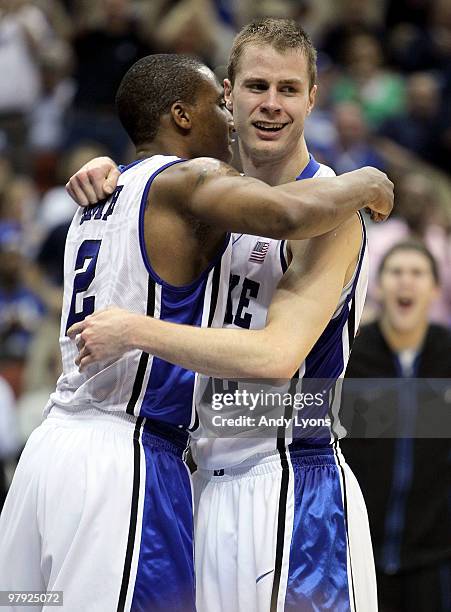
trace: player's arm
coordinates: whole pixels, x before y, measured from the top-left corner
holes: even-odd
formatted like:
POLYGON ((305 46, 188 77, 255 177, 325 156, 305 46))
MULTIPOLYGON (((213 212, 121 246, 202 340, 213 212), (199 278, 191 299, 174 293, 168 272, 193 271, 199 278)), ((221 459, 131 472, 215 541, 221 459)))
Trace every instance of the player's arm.
MULTIPOLYGON (((385 175, 376 169, 368 167, 336 177, 303 180, 273 187, 253 178, 241 176, 228 165, 210 158, 198 158, 174 166, 161 173, 154 182, 152 197, 160 201, 166 199, 166 205, 176 207, 186 212, 218 229, 277 238, 302 239, 320 235, 336 227, 361 208, 371 208, 377 221, 384 218, 391 212, 393 204, 393 185, 385 175)), ((72 177, 67 186, 69 192, 80 205, 97 202, 104 186, 110 190, 117 177, 113 172, 109 158, 101 158, 97 166, 93 160, 72 177)))
POLYGON ((302 239, 320 235, 337 227, 362 207, 369 207, 385 216, 391 211, 393 200, 393 185, 384 174, 373 168, 365 168, 337 177, 304 180, 273 187, 257 179, 241 176, 226 164, 210 158, 198 158, 172 167, 159 175, 154 183, 153 196, 159 202, 168 194, 167 206, 178 206, 184 211, 218 229, 277 238, 302 239))
POLYGON ((266 327, 261 330, 245 330, 198 328, 170 323, 116 309, 95 313, 69 330, 71 337, 81 333, 78 364, 83 368, 95 361, 115 358, 130 349, 139 349, 186 368, 211 376, 223 378, 256 378, 287 379, 291 377, 308 354, 328 323, 336 307, 344 284, 352 276, 361 240, 361 225, 355 215, 336 230, 306 242, 292 244, 293 259, 275 294, 269 310, 266 327))

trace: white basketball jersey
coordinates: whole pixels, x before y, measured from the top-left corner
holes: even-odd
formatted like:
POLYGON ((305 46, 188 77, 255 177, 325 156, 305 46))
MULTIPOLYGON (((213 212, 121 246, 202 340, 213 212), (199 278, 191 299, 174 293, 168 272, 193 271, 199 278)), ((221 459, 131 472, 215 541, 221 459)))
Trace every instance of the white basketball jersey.
MULTIPOLYGON (((368 280, 368 261, 365 230, 362 219, 362 242, 357 266, 353 277, 343 290, 333 317, 290 385, 291 394, 301 389, 304 379, 323 379, 328 381, 327 395, 330 402, 328 413, 333 423, 327 433, 329 442, 335 437, 340 437, 340 427, 338 417, 339 395, 336 391, 336 380, 343 377, 349 357, 351 345, 358 327, 363 309, 368 280)), ((265 326, 268 309, 275 291, 287 267, 286 241, 246 235, 234 235, 233 248, 229 294, 224 327, 247 329, 260 329, 265 326)), ((212 435, 210 410, 202 423, 202 398, 198 397, 200 427, 192 434, 193 440, 192 446, 194 459, 199 467, 216 470, 237 465, 258 454, 277 450, 277 440, 275 436, 264 438, 264 431, 252 436, 252 426, 245 432, 246 426, 237 429, 237 434, 233 436, 233 428, 227 430, 227 437, 212 435)), ((227 382, 215 381, 214 391, 227 392, 246 389, 250 393, 258 394, 264 385, 260 384, 227 382)), ((330 168, 319 164, 311 157, 309 164, 297 179, 335 176, 330 168)), ((224 411, 225 415, 235 418, 241 414, 255 416, 242 406, 228 406, 224 411)), ((288 429, 283 435, 286 445, 292 442, 291 433, 288 429)), ((288 391, 289 387, 277 391, 288 391)))
POLYGON ((221 251, 207 269, 194 281, 187 286, 173 287, 158 276, 151 266, 144 241, 144 217, 150 188, 155 177, 169 166, 185 161, 175 157, 157 155, 131 164, 122 171, 115 192, 107 200, 76 212, 67 236, 64 267, 65 282, 60 337, 63 371, 46 409, 47 413, 53 406, 70 411, 94 409, 150 418, 186 429, 194 423, 193 410, 194 373, 137 350, 131 351, 112 363, 93 364, 80 374, 74 362, 77 353, 76 344, 66 336, 67 329, 93 312, 112 305, 165 320, 199 326, 221 326, 224 316, 230 270, 231 242, 229 234, 221 251))

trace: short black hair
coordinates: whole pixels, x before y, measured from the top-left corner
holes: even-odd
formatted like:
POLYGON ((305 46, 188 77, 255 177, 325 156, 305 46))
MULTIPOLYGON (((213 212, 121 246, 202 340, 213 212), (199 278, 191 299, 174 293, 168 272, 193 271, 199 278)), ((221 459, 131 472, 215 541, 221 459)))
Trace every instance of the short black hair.
POLYGON ((194 103, 203 79, 200 69, 206 67, 200 60, 186 55, 166 54, 155 54, 144 57, 136 62, 125 74, 118 89, 116 97, 116 105, 120 120, 135 146, 150 142, 154 139, 158 131, 161 116, 169 111, 173 103, 179 100, 189 103, 194 103))
POLYGON ((399 251, 415 251, 421 254, 429 261, 433 277, 436 285, 440 285, 440 276, 436 259, 428 248, 421 242, 414 240, 405 240, 394 245, 385 253, 379 265, 378 272, 378 277, 381 277, 388 259, 395 253, 399 251))

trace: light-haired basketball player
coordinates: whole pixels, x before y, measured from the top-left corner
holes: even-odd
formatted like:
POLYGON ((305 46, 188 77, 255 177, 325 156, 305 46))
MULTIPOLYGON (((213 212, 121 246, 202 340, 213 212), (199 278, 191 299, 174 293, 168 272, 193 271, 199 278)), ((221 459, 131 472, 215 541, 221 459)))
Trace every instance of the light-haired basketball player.
MULTIPOLYGON (((358 485, 342 458, 330 427, 313 433, 313 439, 291 441, 290 432, 283 431, 278 440, 246 437, 207 439, 201 412, 199 429, 193 433, 193 451, 199 467, 195 479, 197 505, 196 522, 196 568, 198 580, 198 609, 264 612, 268 610, 375 610, 377 606, 372 553, 365 507, 358 485)), ((288 378, 297 374, 299 391, 312 379, 325 379, 328 395, 319 415, 333 417, 338 405, 335 382, 343 376, 363 306, 367 280, 367 254, 363 223, 356 215, 330 233, 305 243, 286 243, 242 235, 234 236, 229 305, 225 327, 252 328, 259 331, 190 329, 115 311, 100 313, 73 328, 73 333, 82 333, 79 360, 82 368, 98 359, 112 358, 131 348, 139 348, 208 375, 221 377, 288 378)), ((274 184, 317 176, 330 176, 331 171, 309 157, 303 136, 303 124, 315 101, 315 52, 310 42, 293 22, 267 20, 244 28, 234 42, 225 89, 227 101, 233 109, 244 172, 274 184)), ((234 415, 244 410, 236 405, 234 415)))
POLYGON ((392 206, 391 184, 382 174, 369 170, 329 181, 335 200, 327 202, 324 181, 272 188, 253 178, 243 178, 222 162, 197 156, 208 154, 224 161, 229 157, 229 117, 223 106, 221 89, 210 71, 194 59, 156 55, 139 60, 124 77, 117 98, 120 117, 135 144, 138 160, 125 169, 110 199, 76 213, 67 238, 65 258, 65 288, 61 332, 63 372, 47 406, 45 422, 30 436, 18 467, 0 519, 0 590, 63 591, 65 611, 143 610, 184 612, 195 610, 190 479, 181 456, 187 440, 187 429, 194 423, 193 398, 194 373, 137 350, 112 363, 92 366, 80 373, 74 364, 76 349, 66 334, 68 328, 94 311, 113 303, 157 319, 202 326, 222 324, 228 287, 231 244, 226 228, 280 236, 306 237, 329 229, 362 205, 369 204, 384 216, 392 206), (347 203, 345 195, 348 188, 352 193, 347 203))

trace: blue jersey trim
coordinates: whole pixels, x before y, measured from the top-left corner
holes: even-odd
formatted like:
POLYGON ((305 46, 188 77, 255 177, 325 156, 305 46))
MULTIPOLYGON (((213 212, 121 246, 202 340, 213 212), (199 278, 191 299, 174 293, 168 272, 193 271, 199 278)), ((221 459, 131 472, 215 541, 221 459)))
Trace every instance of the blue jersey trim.
MULTIPOLYGON (((313 156, 309 153, 309 161, 307 165, 301 173, 296 177, 295 181, 311 178, 315 176, 321 165, 315 160, 313 156)), ((287 241, 282 241, 280 248, 280 254, 281 266, 284 274, 288 266, 284 253, 284 243, 287 241)), ((233 243, 234 246, 243 235, 242 233, 233 243)))
POLYGON ((362 241, 359 253, 358 260, 353 277, 342 291, 347 290, 351 285, 351 290, 347 296, 338 315, 331 319, 321 335, 306 358, 303 379, 314 378, 329 379, 334 381, 333 385, 345 368, 343 357, 342 332, 349 319, 350 313, 350 309, 349 304, 354 298, 359 279, 366 248, 366 229, 362 217, 359 212, 359 219, 361 223, 362 231, 362 241))
POLYGON ((149 191, 154 180, 162 171, 173 165, 187 160, 181 158, 167 163, 156 170, 149 178, 145 186, 140 205, 139 222, 139 238, 141 254, 148 273, 154 281, 162 286, 175 291, 185 292, 195 287, 208 276, 210 272, 222 257, 229 243, 231 235, 228 231, 221 250, 216 255, 205 270, 193 281, 187 285, 177 286, 172 285, 163 279, 156 273, 152 267, 148 257, 145 243, 144 230, 144 218, 149 191))
POLYGON ((118 170, 119 170, 121 174, 133 167, 149 159, 151 157, 147 157, 139 159, 138 159, 126 165, 122 165, 122 164, 118 166, 118 170))
MULTIPOLYGON (((319 169, 321 165, 315 160, 313 156, 309 153, 309 161, 307 165, 301 173, 296 177, 295 181, 313 178, 319 169)), ((283 240, 280 245, 280 255, 281 267, 284 274, 288 268, 288 264, 284 252, 285 240, 283 240)))
POLYGON ((352 288, 345 301, 345 303, 349 303, 354 296, 360 274, 361 266, 363 262, 366 246, 367 241, 366 234, 366 230, 362 215, 359 210, 357 213, 359 217, 361 223, 362 233, 362 241, 359 252, 358 261, 355 270, 351 279, 343 288, 342 291, 343 292, 347 291, 351 286, 352 288))
POLYGON ((358 210, 359 219, 361 223, 362 233, 362 242, 361 247, 359 253, 358 264, 354 279, 352 290, 348 296, 348 302, 354 297, 360 275, 360 273, 365 253, 367 240, 367 236, 365 224, 361 213, 358 210))
POLYGON ((288 268, 288 264, 286 259, 284 250, 286 242, 287 241, 283 240, 280 243, 280 258, 281 266, 283 274, 285 273, 288 268))
POLYGON ((310 153, 309 155, 310 159, 307 165, 303 170, 298 176, 295 180, 301 180, 306 179, 313 178, 319 169, 320 165, 314 158, 310 153))

